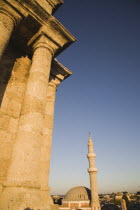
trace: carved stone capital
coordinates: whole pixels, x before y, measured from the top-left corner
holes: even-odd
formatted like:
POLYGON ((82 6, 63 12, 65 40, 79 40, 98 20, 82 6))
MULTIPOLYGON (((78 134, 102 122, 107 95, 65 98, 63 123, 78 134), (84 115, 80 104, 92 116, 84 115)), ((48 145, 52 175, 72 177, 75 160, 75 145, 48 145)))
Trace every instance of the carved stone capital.
POLYGON ((17 11, 19 10, 16 10, 10 5, 1 0, 0 3, 0 28, 1 32, 0 47, 0 60, 7 46, 13 32, 17 24, 19 23, 22 18, 21 13, 20 15, 17 11))
POLYGON ((54 52, 54 50, 52 46, 49 44, 47 39, 45 35, 41 34, 43 35, 40 35, 33 45, 33 51, 34 51, 38 48, 45 48, 50 51, 50 52, 53 56, 54 52))
POLYGON ((57 88, 61 82, 58 78, 51 76, 50 75, 51 79, 50 77, 50 82, 48 83, 49 87, 50 87, 50 86, 54 88, 54 92, 55 90, 56 92, 57 88))
POLYGON ((6 26, 7 27, 11 26, 8 24, 10 24, 8 20, 9 19, 13 22, 14 26, 15 27, 21 20, 24 16, 27 16, 27 12, 25 12, 18 10, 18 8, 13 6, 12 4, 9 4, 9 2, 0 1, 0 14, 4 16, 1 16, 1 18, 3 22, 6 26), (4 17, 5 15, 5 19, 4 17))
POLYGON ((55 56, 56 56, 72 43, 75 41, 75 38, 59 23, 53 16, 49 16, 48 20, 39 30, 28 42, 27 45, 30 48, 42 35, 44 36, 44 40, 43 42, 47 44, 49 49, 50 48, 53 51, 55 56))
POLYGON ((31 46, 34 52, 36 49, 42 47, 40 48, 45 48, 49 50, 53 56, 56 50, 57 50, 59 46, 55 43, 48 37, 46 35, 44 31, 43 30, 39 30, 39 32, 32 37, 28 43, 28 45, 30 48, 31 46))
POLYGON ((55 59, 54 59, 52 63, 51 70, 51 76, 55 77, 62 82, 64 80, 71 75, 72 75, 72 72, 67 68, 60 63, 55 59))
POLYGON ((45 36, 51 37, 51 40, 59 46, 59 47, 55 53, 56 56, 62 52, 70 45, 74 42, 76 41, 76 40, 64 26, 56 19, 52 16, 49 16, 47 21, 44 23, 43 28, 42 26, 44 33, 47 35, 45 36))

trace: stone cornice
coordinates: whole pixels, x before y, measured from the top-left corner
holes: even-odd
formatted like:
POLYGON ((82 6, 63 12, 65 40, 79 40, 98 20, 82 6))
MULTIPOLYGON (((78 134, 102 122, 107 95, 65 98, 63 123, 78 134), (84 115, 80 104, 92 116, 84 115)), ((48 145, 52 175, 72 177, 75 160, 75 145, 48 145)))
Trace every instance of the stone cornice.
POLYGON ((61 47, 57 53, 57 55, 60 53, 66 48, 74 42, 76 41, 75 37, 60 23, 57 19, 52 16, 49 16, 48 21, 44 24, 43 29, 47 36, 50 37, 61 46, 61 47))
POLYGON ((40 47, 48 48, 54 57, 54 53, 59 49, 60 45, 56 42, 50 37, 48 37, 42 28, 29 40, 29 42, 27 44, 30 49, 30 50, 33 54, 33 52, 38 46, 38 42, 40 47))
POLYGON ((63 0, 47 0, 49 4, 53 7, 53 12, 52 10, 53 13, 64 3, 63 0))
POLYGON ((54 52, 58 49, 58 45, 50 41, 47 36, 44 35, 46 34, 41 33, 40 34, 34 37, 29 41, 28 45, 31 45, 34 52, 36 50, 34 49, 40 48, 40 47, 48 49, 53 56, 54 54, 54 52))
POLYGON ((61 0, 33 0, 38 4, 50 14, 54 13, 63 3, 63 1, 61 0))
MULTIPOLYGON (((19 16, 19 12, 18 14, 13 8, 8 5, 4 3, 4 6, 2 1, 1 3, 0 1, 0 12, 1 14, 5 14, 5 18, 6 16, 5 21, 6 22, 8 22, 7 19, 9 16, 10 18, 14 24, 15 27, 19 21, 20 22, 22 18, 20 14, 19 16)), ((8 24, 6 24, 7 26, 8 29, 8 24)))
MULTIPOLYGON (((73 41, 74 43, 75 39, 66 29, 61 23, 48 13, 49 12, 40 5, 42 4, 37 1, 42 2, 38 0, 4 0, 1 2, 5 2, 12 6, 16 11, 24 15, 25 16, 30 15, 34 18, 44 26, 47 25, 45 26, 49 25, 50 28, 54 28, 54 30, 60 29, 62 35, 62 32, 66 34, 63 35, 68 39, 70 40, 70 38, 72 43, 73 41)), ((43 0, 41 1, 49 2, 53 2, 54 5, 56 5, 63 2, 62 0, 43 0)), ((59 35, 59 31, 58 34, 56 35, 59 35)), ((47 29, 48 31, 48 28, 47 29)))
POLYGON ((54 77, 58 78, 61 82, 71 75, 72 75, 72 72, 65 67, 55 59, 54 59, 52 63, 51 70, 51 75, 54 77))
POLYGON ((62 0, 4 0, 0 2, 5 2, 6 4, 11 6, 13 9, 24 17, 20 24, 13 35, 12 39, 14 40, 15 46, 20 47, 24 52, 28 54, 32 54, 30 47, 29 50, 27 44, 29 42, 30 42, 31 37, 35 37, 37 33, 38 34, 43 34, 55 44, 58 46, 58 50, 56 50, 55 55, 56 56, 64 50, 76 40, 64 26, 50 14, 48 12, 42 4, 41 6, 41 2, 46 2, 55 5, 62 3, 62 0))
POLYGON ((38 1, 32 0, 3 0, 3 1, 12 6, 12 7, 20 12, 22 11, 26 11, 27 15, 25 16, 29 15, 33 17, 36 21, 42 24, 46 21, 47 21, 48 18, 50 14, 43 8, 42 7, 39 3, 36 2, 38 1))
POLYGON ((33 17, 38 21, 43 24, 46 20, 47 21, 49 15, 50 15, 56 11, 63 2, 62 0, 2 0, 8 4, 12 5, 13 8, 20 12, 24 12, 23 11, 27 13, 33 17))
POLYGON ((66 48, 72 43, 76 40, 75 39, 64 27, 64 26, 59 23, 54 17, 50 16, 50 17, 45 25, 41 27, 37 33, 30 39, 27 45, 29 46, 33 44, 40 36, 44 35, 49 40, 48 44, 55 46, 54 52, 55 56, 56 56, 66 48))
POLYGON ((1 0, 0 3, 5 9, 8 5, 9 6, 13 9, 20 15, 24 17, 27 17, 28 15, 28 11, 20 4, 16 1, 14 0, 1 0))
POLYGON ((57 88, 62 81, 64 80, 72 74, 72 72, 70 71, 56 60, 55 58, 52 63, 51 70, 50 78, 49 80, 49 84, 50 86, 54 86, 55 89, 57 89, 57 88))

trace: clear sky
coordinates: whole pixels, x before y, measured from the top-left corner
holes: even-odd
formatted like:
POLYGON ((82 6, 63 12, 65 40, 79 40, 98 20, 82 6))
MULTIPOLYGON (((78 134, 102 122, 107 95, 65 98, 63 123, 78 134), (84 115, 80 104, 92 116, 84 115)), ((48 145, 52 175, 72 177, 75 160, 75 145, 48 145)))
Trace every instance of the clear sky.
POLYGON ((73 75, 64 81, 58 88, 56 101, 51 165, 50 184, 52 194, 65 194, 69 189, 78 185, 89 186, 89 176, 87 170, 88 166, 87 155, 87 149, 88 133, 90 130, 94 143, 96 156, 96 165, 98 169, 98 185, 99 193, 105 193, 123 191, 135 192, 140 190, 140 4, 139 0, 65 0, 64 4, 57 11, 54 16, 76 37, 77 41, 61 54, 57 58, 61 63, 73 72, 73 75))

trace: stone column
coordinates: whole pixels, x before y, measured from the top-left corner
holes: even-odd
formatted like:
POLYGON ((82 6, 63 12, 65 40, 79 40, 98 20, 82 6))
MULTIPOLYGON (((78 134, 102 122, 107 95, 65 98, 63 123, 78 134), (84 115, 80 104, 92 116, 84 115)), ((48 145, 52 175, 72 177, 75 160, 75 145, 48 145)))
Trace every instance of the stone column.
POLYGON ((54 115, 54 111, 56 92, 57 88, 60 83, 60 80, 56 79, 53 79, 49 82, 48 87, 47 101, 46 105, 45 118, 43 134, 43 140, 41 150, 41 163, 40 176, 41 190, 48 190, 49 173, 50 167, 50 158, 52 141, 53 125, 54 115))
POLYGON ((72 73, 65 67, 56 60, 54 60, 52 64, 51 72, 50 81, 48 85, 47 101, 46 106, 45 117, 43 134, 43 138, 41 150, 41 158, 40 167, 41 165, 40 172, 40 180, 42 196, 45 197, 48 192, 49 192, 49 188, 48 186, 49 182, 50 162, 51 151, 52 141, 53 126, 54 114, 55 101, 56 93, 57 88, 59 85, 65 78, 69 77, 72 73))
POLYGON ((7 174, 11 161, 11 156, 13 148, 15 138, 17 130, 18 123, 21 110, 21 106, 23 101, 24 95, 26 89, 26 85, 28 77, 28 73, 31 65, 31 61, 28 57, 24 57, 18 58, 14 64, 10 78, 10 79, 6 77, 9 67, 7 57, 3 56, 3 58, 1 64, 3 63, 3 62, 7 64, 6 68, 1 68, 0 77, 0 100, 2 100, 2 102, 0 108, 0 184, 2 189, 2 183, 6 180, 7 174))
POLYGON ((123 199, 122 198, 121 205, 122 210, 127 210, 126 201, 123 199))
POLYGON ((0 60, 2 56, 4 52, 4 51, 6 48, 10 39, 12 33, 14 29, 14 28, 21 19, 21 16, 13 9, 9 6, 8 6, 2 2, 0 2, 0 60))
POLYGON ((55 50, 49 42, 48 38, 44 34, 38 36, 33 46, 34 52, 26 90, 22 106, 20 118, 16 136, 10 168, 9 169, 7 181, 3 184, 5 188, 2 193, 2 198, 0 204, 0 208, 7 209, 11 205, 13 210, 22 209, 29 207, 35 209, 39 208, 40 210, 49 208, 41 199, 39 191, 40 185, 40 165, 41 143, 43 139, 43 133, 44 119, 46 106, 47 90, 51 64, 53 54, 55 50))

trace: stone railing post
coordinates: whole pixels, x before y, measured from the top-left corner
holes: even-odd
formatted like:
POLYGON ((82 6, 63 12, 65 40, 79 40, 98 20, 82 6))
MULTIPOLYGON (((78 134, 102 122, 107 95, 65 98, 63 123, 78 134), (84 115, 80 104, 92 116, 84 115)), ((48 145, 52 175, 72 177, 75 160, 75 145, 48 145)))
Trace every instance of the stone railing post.
POLYGON ((0 204, 0 208, 4 209, 8 209, 11 203, 12 207, 15 200, 20 200, 22 194, 22 204, 15 201, 15 206, 13 209, 27 208, 28 207, 32 208, 47 209, 46 203, 41 199, 39 190, 40 186, 40 164, 41 146, 43 138, 43 130, 45 113, 46 105, 47 91, 51 65, 53 55, 55 50, 57 50, 57 46, 50 41, 44 34, 40 34, 34 41, 33 47, 34 51, 33 55, 31 68, 29 74, 27 85, 19 119, 19 122, 13 152, 9 169, 7 177, 7 181, 3 184, 5 188, 2 193, 2 198, 0 204))
POLYGON ((9 6, 2 2, 0 2, 0 60, 2 56, 4 52, 4 51, 6 48, 11 37, 11 35, 15 27, 20 21, 22 18, 16 11, 9 6))

